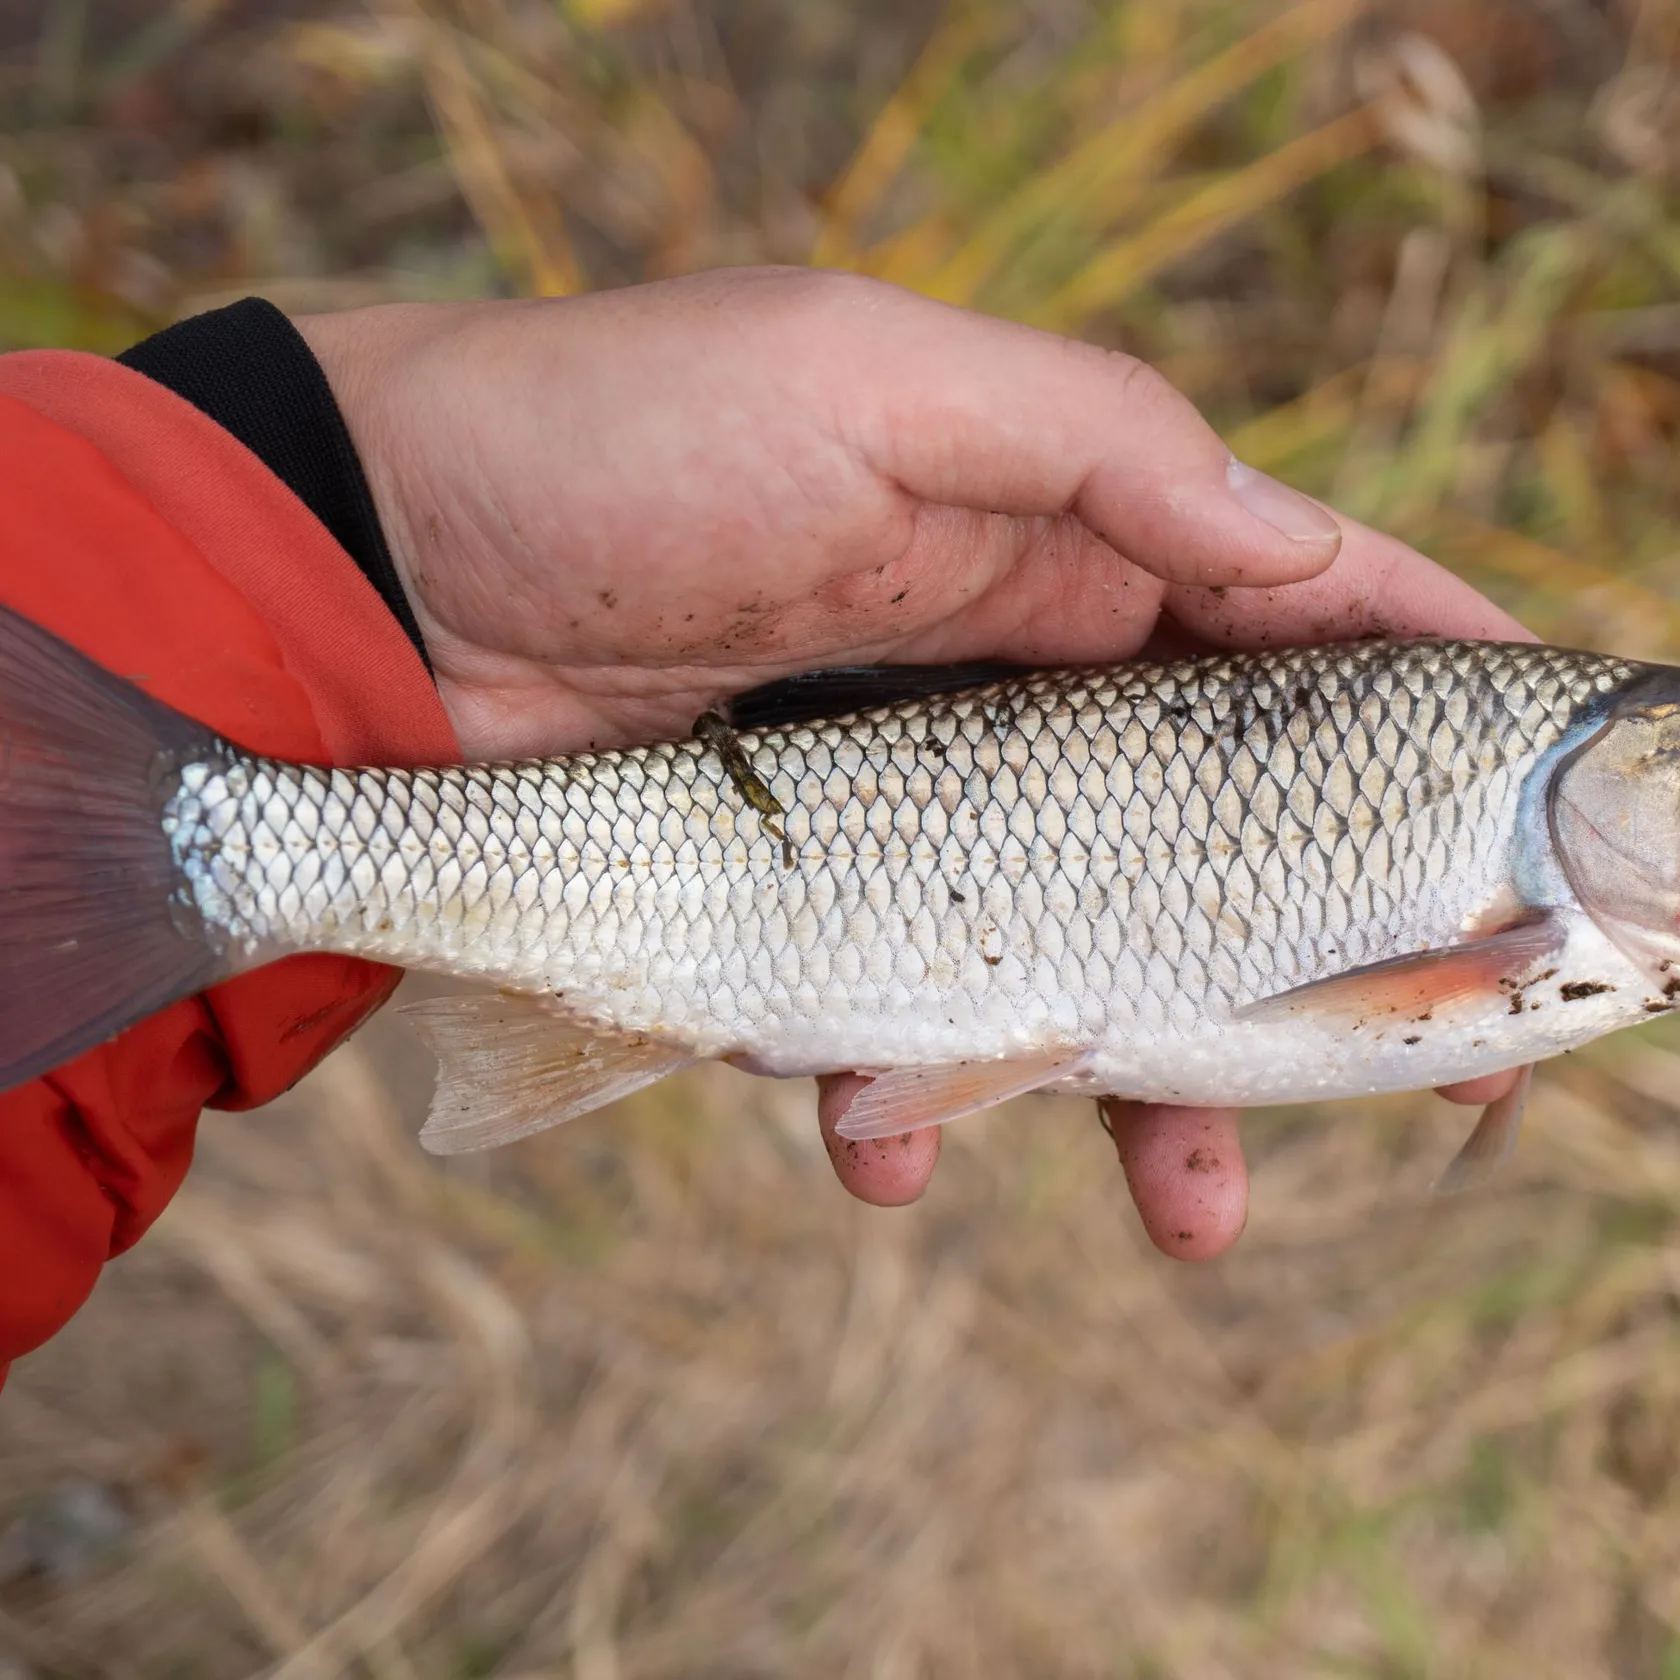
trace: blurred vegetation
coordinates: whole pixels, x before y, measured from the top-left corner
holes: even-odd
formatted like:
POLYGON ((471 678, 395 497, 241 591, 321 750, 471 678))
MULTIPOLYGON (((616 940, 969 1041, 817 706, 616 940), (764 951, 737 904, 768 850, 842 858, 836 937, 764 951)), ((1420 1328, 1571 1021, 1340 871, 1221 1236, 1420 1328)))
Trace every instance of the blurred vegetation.
MULTIPOLYGON (((439 1166, 411 1144, 427 1081, 407 1041, 381 1022, 269 1114, 210 1122, 189 1193, 65 1337, 18 1369, 0 1407, 0 1655, 38 1676, 634 1676, 1621 1677, 1680 1677, 1680 1054, 1659 1026, 1545 1069, 1518 1164, 1494 1193, 1440 1207, 1424 1196, 1456 1123, 1424 1099, 1255 1116, 1255 1214, 1235 1257, 1191 1272, 1146 1251, 1086 1107, 1039 1103, 954 1129, 935 1190, 908 1214, 854 1208, 828 1182, 803 1092, 712 1071, 486 1161, 439 1166)), ((1127 348, 1161 365, 1250 460, 1398 533, 1488 589, 1554 641, 1679 656, 1680 201, 1680 0, 971 0, 318 0, 16 0, 0 10, 0 343, 114 349, 179 314, 254 290, 300 310, 388 299, 569 292, 722 263, 812 261, 858 268, 951 300, 1127 348)))

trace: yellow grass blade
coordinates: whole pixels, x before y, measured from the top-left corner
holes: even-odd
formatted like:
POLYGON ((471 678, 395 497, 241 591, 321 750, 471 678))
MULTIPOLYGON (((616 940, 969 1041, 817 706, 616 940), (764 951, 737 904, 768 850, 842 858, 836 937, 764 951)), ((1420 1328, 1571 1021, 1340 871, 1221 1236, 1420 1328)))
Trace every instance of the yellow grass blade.
POLYGON ((1487 408, 1501 400, 1519 371, 1548 353, 1565 300, 1594 256, 1597 241, 1590 232, 1569 223, 1532 240, 1514 260, 1515 279, 1506 283, 1502 299, 1491 277, 1459 306, 1457 325, 1435 359, 1434 372, 1420 402, 1417 421, 1403 447, 1393 455, 1380 479, 1374 478, 1366 504, 1370 515, 1405 524, 1420 522, 1452 492, 1465 466, 1465 444, 1476 421, 1487 408))
POLYGON ((285 53, 297 63, 325 73, 340 80, 361 85, 379 85, 411 70, 410 57, 396 31, 381 29, 377 24, 360 27, 311 20, 294 25, 284 38, 285 53))
POLYGON ((1112 223, 1128 210, 1134 193, 1171 149, 1213 111, 1277 65, 1334 35, 1365 8, 1366 0, 1307 0, 1291 6, 1238 42, 1167 83, 1156 95, 1119 115, 1015 193, 984 220, 967 243, 940 268, 923 278, 921 290, 950 302, 969 303, 1012 248, 1045 217, 1076 214, 1089 222, 1112 223))
POLYGON ((956 236, 952 218, 928 216, 858 255, 847 265, 857 271, 913 289, 921 289, 920 280, 948 254, 956 236))
POLYGON ((621 137, 628 149, 650 169, 662 188, 664 209, 651 266, 656 275, 672 275, 705 266, 703 235, 714 207, 717 180, 706 153, 655 89, 645 82, 638 85, 620 120, 621 137))
POLYGON ((563 10, 571 20, 586 28, 598 31, 624 26, 653 8, 649 0, 565 0, 563 10))
POLYGON ((1367 112, 1361 108, 1289 142, 1254 163, 1234 171, 1194 193, 1143 231, 1114 242, 1029 316, 1033 323, 1060 331, 1075 331, 1100 310, 1114 304, 1158 271, 1194 251, 1231 226, 1273 204, 1296 188, 1368 149, 1378 136, 1367 112))
POLYGON ((1351 420, 1365 370, 1363 364, 1342 369, 1299 396, 1250 419, 1226 433, 1226 440, 1234 455, 1263 471, 1275 472, 1293 456, 1323 445, 1344 432, 1351 420))
POLYGON ((582 290, 583 282, 558 206, 543 196, 522 190, 453 32, 429 16, 423 0, 383 0, 386 14, 401 17, 420 33, 423 82, 462 194, 514 287, 524 295, 559 296, 582 290))
POLYGON ((1135 0, 1117 10, 1108 31, 1117 51, 1117 58, 1127 83, 1140 79, 1146 87, 1173 73, 1177 57, 1196 21, 1193 0, 1135 0))
POLYGON ((74 348, 104 355, 117 355, 160 324, 121 300, 93 290, 37 281, 0 272, 0 350, 43 348, 74 348))
POLYGON ((824 203, 822 224, 810 258, 816 266, 851 266, 856 263, 858 230, 899 174, 923 128, 929 110, 947 90, 968 54, 985 34, 986 20, 973 10, 951 20, 935 33, 893 95, 889 98, 824 203))
POLYGON ((1580 429, 1565 407, 1559 406, 1537 442, 1546 489, 1558 513, 1572 549, 1583 552, 1602 562, 1610 556, 1611 546, 1605 511, 1580 429))
POLYGON ((1488 523, 1456 508, 1442 508, 1434 521, 1442 533, 1470 563, 1513 579, 1531 590, 1543 591, 1546 601, 1556 604, 1557 625, 1543 627, 1567 641, 1574 597, 1593 595, 1650 624, 1659 624, 1671 646, 1680 635, 1680 603, 1627 577, 1596 564, 1572 557, 1521 533, 1488 523))

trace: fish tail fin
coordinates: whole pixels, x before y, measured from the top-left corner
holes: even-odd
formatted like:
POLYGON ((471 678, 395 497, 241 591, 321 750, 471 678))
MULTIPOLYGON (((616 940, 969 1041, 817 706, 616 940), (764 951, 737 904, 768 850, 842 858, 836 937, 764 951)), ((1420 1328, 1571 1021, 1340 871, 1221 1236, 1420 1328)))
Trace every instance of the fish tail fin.
POLYGON ((160 703, 28 620, 0 606, 0 1090, 21 1084, 93 1047, 134 1022, 232 971, 176 900, 182 879, 161 819, 183 763, 226 753, 212 732, 160 703))

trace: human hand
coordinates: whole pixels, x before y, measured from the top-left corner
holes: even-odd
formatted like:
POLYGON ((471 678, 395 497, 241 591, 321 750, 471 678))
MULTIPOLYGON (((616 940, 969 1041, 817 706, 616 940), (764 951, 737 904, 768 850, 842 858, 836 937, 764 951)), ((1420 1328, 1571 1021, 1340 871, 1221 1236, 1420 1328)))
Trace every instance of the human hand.
MULTIPOLYGON (((1167 638, 1174 648, 1283 646, 1383 633, 1526 639, 1516 622, 1423 557, 1236 463, 1191 405, 1148 367, 1127 357, 940 305, 875 281, 803 270, 736 270, 560 301, 378 308, 299 321, 338 395, 463 749, 477 760, 557 753, 674 736, 722 697, 787 673, 827 665, 997 658, 1042 665, 1124 659, 1167 638)), ((1147 1230, 1166 1253, 1201 1259, 1229 1247, 1246 1219, 1247 1185, 1234 1111, 1109 1103, 1102 1110, 1147 1230)), ((839 1075, 823 1082, 818 1114, 836 1171, 851 1192, 880 1205, 910 1202, 924 1190, 940 1147, 937 1128, 878 1144, 846 1145, 833 1130, 860 1081, 839 1075)), ((1446 1093, 1480 1103, 1508 1082, 1500 1075, 1446 1093)))

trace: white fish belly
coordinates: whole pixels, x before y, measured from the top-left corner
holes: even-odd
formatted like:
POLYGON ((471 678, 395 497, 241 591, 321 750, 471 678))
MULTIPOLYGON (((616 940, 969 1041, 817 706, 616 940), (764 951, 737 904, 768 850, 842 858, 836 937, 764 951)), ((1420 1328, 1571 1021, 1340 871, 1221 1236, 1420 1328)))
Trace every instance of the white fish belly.
POLYGON ((1207 1022, 1201 1031, 1155 1042, 1135 1039, 1107 1048, 1080 1077, 1060 1087, 1075 1092, 1202 1105, 1256 1105, 1332 1099, 1424 1088, 1499 1072, 1566 1052, 1674 1007, 1671 1001, 1582 914, 1569 916, 1566 944, 1540 970, 1547 978, 1487 1001, 1437 1006, 1422 1020, 1414 1013, 1367 1019, 1356 1027, 1346 1016, 1258 1022, 1207 1022))

